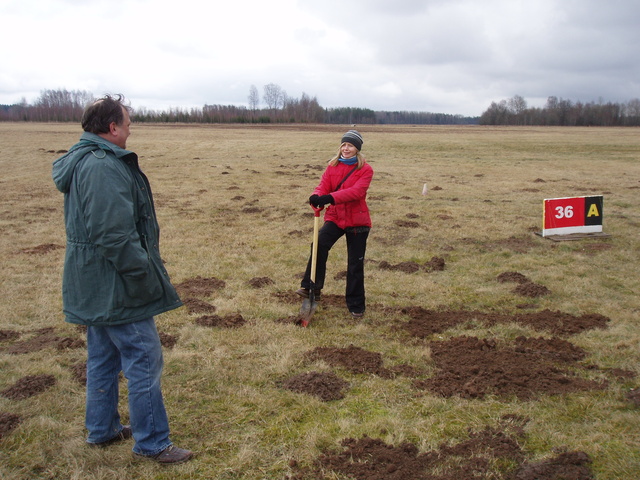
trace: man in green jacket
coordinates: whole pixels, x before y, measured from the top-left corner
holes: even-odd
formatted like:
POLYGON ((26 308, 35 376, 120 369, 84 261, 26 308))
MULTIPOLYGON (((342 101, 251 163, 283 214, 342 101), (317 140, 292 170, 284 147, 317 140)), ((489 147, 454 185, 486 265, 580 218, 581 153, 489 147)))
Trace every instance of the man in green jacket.
POLYGON ((130 130, 130 116, 122 95, 114 96, 107 95, 87 107, 82 118, 83 133, 79 142, 53 164, 53 179, 56 186, 64 195, 64 211, 67 240, 63 280, 63 307, 66 321, 87 326, 87 372, 86 427, 89 432, 87 442, 92 445, 104 446, 133 437, 135 441, 132 453, 167 464, 183 462, 192 457, 192 452, 175 447, 169 438, 169 426, 161 390, 162 348, 153 316, 180 307, 182 303, 163 265, 159 250, 159 230, 150 186, 147 178, 139 168, 137 155, 125 149, 130 130), (130 426, 122 426, 118 410, 118 378, 121 370, 128 381, 130 426))

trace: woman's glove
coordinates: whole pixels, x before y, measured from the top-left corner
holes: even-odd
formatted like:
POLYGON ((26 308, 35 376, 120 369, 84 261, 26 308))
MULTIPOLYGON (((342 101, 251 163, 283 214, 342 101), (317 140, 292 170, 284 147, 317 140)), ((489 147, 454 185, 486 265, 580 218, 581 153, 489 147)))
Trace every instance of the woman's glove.
POLYGON ((332 196, 330 195, 324 195, 320 196, 313 194, 309 199, 309 203, 315 207, 320 208, 327 204, 333 204, 334 200, 332 196))

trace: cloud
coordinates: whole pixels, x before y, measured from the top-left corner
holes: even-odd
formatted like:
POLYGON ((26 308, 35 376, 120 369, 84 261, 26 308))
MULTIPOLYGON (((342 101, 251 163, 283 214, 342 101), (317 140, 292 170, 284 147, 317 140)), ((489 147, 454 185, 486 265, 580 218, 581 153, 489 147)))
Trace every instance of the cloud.
POLYGON ((276 83, 292 97, 315 96, 324 107, 352 106, 380 110, 416 110, 479 116, 493 102, 519 95, 541 106, 549 95, 575 100, 625 102, 638 96, 640 65, 635 50, 640 38, 636 20, 640 15, 640 3, 630 0, 539 0, 535 2, 519 0, 328 0, 240 0, 233 2, 201 2, 197 0, 121 0, 116 4, 102 0, 6 0, 0 7, 3 23, 0 40, 5 46, 0 72, 0 104, 35 100, 42 89, 88 90, 97 95, 107 92, 124 92, 134 105, 155 109, 179 106, 189 108, 210 104, 246 104, 250 86, 276 83))

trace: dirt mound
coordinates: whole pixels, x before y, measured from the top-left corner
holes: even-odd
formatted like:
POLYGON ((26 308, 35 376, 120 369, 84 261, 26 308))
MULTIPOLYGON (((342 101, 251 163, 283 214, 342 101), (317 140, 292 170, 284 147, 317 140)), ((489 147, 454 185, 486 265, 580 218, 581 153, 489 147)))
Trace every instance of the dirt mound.
POLYGON ((394 223, 396 226, 406 228, 418 228, 421 226, 418 222, 406 220, 396 220, 394 223))
POLYGON ((524 275, 518 272, 504 272, 497 276, 498 281, 502 283, 510 282, 519 283, 512 291, 513 293, 527 297, 534 298, 552 293, 549 289, 543 285, 533 282, 524 275))
POLYGON ((44 244, 33 247, 20 249, 21 253, 29 254, 38 255, 46 254, 53 251, 66 248, 64 246, 55 244, 44 244))
POLYGON ((543 331, 558 335, 575 335, 587 330, 607 328, 610 318, 597 314, 586 314, 577 316, 566 313, 546 309, 539 312, 512 314, 487 313, 476 311, 464 311, 446 310, 440 311, 428 310, 418 306, 398 308, 397 312, 409 316, 410 320, 399 327, 408 331, 410 335, 420 338, 425 338, 458 326, 467 323, 479 322, 489 326, 501 323, 518 323, 538 331, 543 331))
POLYGON ((439 257, 432 257, 430 261, 423 265, 423 269, 429 272, 436 271, 443 271, 445 267, 445 261, 443 258, 439 257))
POLYGON ((324 373, 320 372, 310 372, 291 377, 281 383, 281 387, 295 392, 313 395, 324 401, 338 400, 344 398, 343 390, 349 387, 349 383, 338 377, 335 373, 331 372, 324 373))
POLYGON ((11 330, 0 330, 0 342, 19 338, 20 334, 18 332, 11 330))
POLYGON ((557 338, 546 339, 541 337, 537 338, 529 338, 521 336, 516 338, 514 350, 519 353, 528 354, 538 354, 555 361, 569 363, 583 360, 587 356, 587 352, 581 348, 574 345, 567 341, 557 338))
POLYGON ((586 453, 577 451, 563 453, 553 458, 534 463, 524 465, 520 467, 513 478, 513 480, 560 480, 564 479, 573 480, 591 480, 595 478, 590 470, 591 459, 586 453))
POLYGON ((489 480, 557 480, 561 479, 586 480, 594 479, 588 466, 591 462, 589 456, 582 452, 566 452, 554 458, 535 463, 527 463, 525 453, 520 446, 520 440, 524 436, 522 423, 527 420, 515 419, 515 425, 509 425, 508 416, 504 416, 499 427, 486 427, 478 432, 469 431, 468 439, 452 445, 442 444, 438 449, 421 453, 415 445, 408 442, 395 446, 387 444, 381 440, 365 436, 360 439, 347 438, 341 442, 342 450, 327 449, 315 461, 313 466, 305 467, 292 460, 289 464, 293 473, 287 480, 295 480, 328 478, 327 472, 360 480, 489 480))
POLYGON ((80 385, 86 385, 87 377, 86 373, 87 371, 86 362, 79 362, 70 366, 71 374, 72 378, 76 380, 80 385))
POLYGON ((379 268, 383 270, 400 271, 406 273, 414 273, 420 270, 420 265, 415 262, 402 262, 395 265, 383 260, 378 264, 379 268))
POLYGON ((321 360, 334 367, 343 368, 352 373, 377 375, 383 378, 394 378, 398 376, 413 377, 422 376, 424 372, 410 365, 404 364, 397 365, 387 368, 383 367, 383 359, 381 354, 368 351, 351 345, 347 348, 325 347, 319 347, 307 353, 305 356, 309 361, 321 360))
POLYGON ((4 412, 0 412, 0 441, 6 436, 10 434, 22 421, 21 417, 18 415, 4 412))
POLYGON ((541 330, 560 335, 576 335, 588 330, 597 329, 603 329, 608 328, 609 318, 599 314, 590 313, 577 316, 557 311, 553 311, 545 309, 539 312, 535 312, 527 314, 520 314, 513 317, 515 322, 532 328, 536 330, 541 330))
POLYGON ((481 398, 490 395, 506 398, 515 396, 520 400, 529 400, 544 394, 553 395, 579 391, 605 389, 608 382, 596 382, 578 377, 566 368, 568 364, 584 357, 586 353, 569 343, 561 340, 528 339, 523 337, 517 339, 516 346, 500 345, 494 339, 481 339, 474 337, 461 336, 445 341, 431 343, 432 358, 439 370, 434 376, 426 380, 416 380, 413 385, 419 389, 429 390, 444 397, 481 398))
POLYGON ((225 316, 213 315, 207 315, 199 317, 195 320, 196 324, 206 327, 238 328, 246 324, 246 320, 239 314, 230 314, 225 316))
POLYGON ((378 267, 383 270, 400 271, 404 273, 414 273, 421 270, 429 272, 438 271, 443 271, 445 267, 445 262, 443 258, 437 257, 432 257, 430 261, 422 265, 416 262, 410 261, 403 262, 396 264, 392 264, 384 260, 379 262, 378 267))
POLYGON ((25 354, 34 352, 38 352, 42 349, 52 347, 58 350, 85 348, 85 344, 84 340, 71 337, 61 337, 57 335, 53 326, 25 333, 31 337, 14 343, 5 348, 0 350, 1 351, 12 354, 25 354))
POLYGON ((334 275, 334 279, 337 280, 346 280, 347 276, 347 271, 345 270, 338 272, 334 275))
POLYGON ((189 313, 214 313, 217 309, 214 305, 199 299, 190 297, 183 299, 183 303, 187 309, 189 313))
POLYGON ((20 400, 31 397, 43 392, 52 386, 56 384, 56 378, 52 375, 31 375, 23 377, 16 382, 15 384, 0 392, 0 395, 12 400, 20 400))
POLYGON ((273 292, 272 295, 274 297, 279 301, 288 304, 301 304, 302 298, 293 291, 286 291, 284 292, 273 292))
POLYGON ((630 390, 625 397, 633 404, 637 407, 640 407, 640 388, 630 390))
POLYGON ((225 288, 226 284, 223 280, 218 279, 214 277, 208 277, 204 278, 199 276, 193 278, 176 285, 176 288, 180 295, 186 297, 206 297, 211 295, 216 291, 225 288))
POLYGON ((509 282, 520 283, 525 283, 530 281, 526 276, 518 272, 503 272, 497 276, 498 282, 504 283, 509 282))
POLYGON ((513 290, 513 293, 527 297, 534 298, 550 294, 551 292, 548 288, 543 285, 530 282, 518 284, 513 290))
POLYGON ((268 277, 254 277, 248 282, 251 287, 256 288, 262 288, 271 285, 275 284, 275 281, 268 277))
POLYGON ((178 338, 177 336, 165 333, 166 332, 158 332, 160 339, 161 345, 166 348, 170 349, 174 347, 176 345, 178 338))
POLYGON ((306 358, 312 361, 321 360, 332 366, 344 368, 352 373, 359 374, 367 373, 377 375, 386 378, 391 378, 393 375, 391 371, 383 367, 383 361, 381 353, 367 351, 353 345, 346 348, 322 347, 318 347, 311 351, 306 353, 306 358))

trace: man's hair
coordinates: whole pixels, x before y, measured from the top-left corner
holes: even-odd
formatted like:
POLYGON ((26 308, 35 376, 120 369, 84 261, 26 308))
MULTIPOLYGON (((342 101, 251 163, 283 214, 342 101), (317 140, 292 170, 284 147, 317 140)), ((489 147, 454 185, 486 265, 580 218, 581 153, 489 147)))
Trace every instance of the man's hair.
POLYGON ((96 134, 107 133, 110 131, 110 124, 113 122, 120 126, 124 120, 123 108, 129 111, 129 107, 124 104, 124 95, 120 94, 113 96, 108 94, 97 100, 85 108, 81 121, 82 127, 84 131, 96 134))

